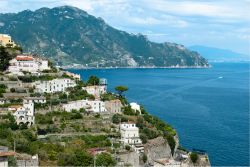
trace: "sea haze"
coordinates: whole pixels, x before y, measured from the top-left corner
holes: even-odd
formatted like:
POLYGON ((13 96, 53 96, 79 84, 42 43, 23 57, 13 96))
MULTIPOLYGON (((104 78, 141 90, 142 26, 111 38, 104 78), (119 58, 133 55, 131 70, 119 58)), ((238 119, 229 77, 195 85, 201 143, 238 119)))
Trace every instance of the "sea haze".
POLYGON ((109 90, 114 92, 114 87, 118 85, 125 85, 129 87, 129 91, 125 94, 129 100, 137 102, 143 105, 150 113, 159 117, 170 124, 177 129, 180 139, 182 145, 189 149, 193 148, 207 150, 212 165, 221 166, 240 166, 249 166, 249 64, 245 63, 215 63, 211 69, 108 69, 74 70, 70 70, 80 74, 84 81, 91 75, 107 78, 109 85, 109 90))

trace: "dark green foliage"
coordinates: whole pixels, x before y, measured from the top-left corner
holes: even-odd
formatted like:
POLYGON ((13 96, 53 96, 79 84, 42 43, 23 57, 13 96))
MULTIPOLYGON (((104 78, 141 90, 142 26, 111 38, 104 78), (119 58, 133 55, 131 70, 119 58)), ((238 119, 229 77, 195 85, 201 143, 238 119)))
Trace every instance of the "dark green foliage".
POLYGON ((128 151, 132 148, 128 145, 125 145, 125 149, 128 151))
POLYGON ((16 159, 14 156, 9 156, 8 159, 8 166, 15 167, 17 166, 16 159))
POLYGON ((39 124, 52 124, 53 123, 52 119, 52 115, 46 114, 45 115, 41 114, 37 114, 35 115, 36 123, 39 124))
POLYGON ((145 164, 147 161, 147 155, 144 153, 143 152, 142 159, 145 164))
POLYGON ((198 159, 198 154, 194 152, 193 151, 190 155, 191 161, 194 163, 196 163, 198 159))
POLYGON ((132 106, 125 106, 123 109, 123 113, 126 115, 137 115, 139 114, 135 112, 131 107, 132 106))
POLYGON ((120 96, 122 96, 124 92, 128 91, 128 87, 124 86, 119 86, 115 87, 115 89, 119 95, 120 96))
POLYGON ((10 92, 14 93, 16 91, 15 88, 11 88, 10 91, 10 92))
POLYGON ((170 146, 172 155, 174 154, 175 147, 176 143, 174 137, 171 135, 167 135, 166 138, 169 145, 170 146))
POLYGON ((110 166, 114 166, 116 165, 116 161, 113 159, 109 153, 104 153, 106 152, 99 154, 98 154, 96 158, 96 165, 99 166, 107 167, 110 166))
POLYGON ((147 128, 143 128, 142 133, 146 135, 148 139, 153 139, 157 137, 158 137, 158 133, 155 131, 151 129, 147 128))
POLYGON ((38 76, 24 75, 26 76, 18 76, 18 79, 26 83, 29 83, 40 80, 43 81, 47 81, 55 79, 56 78, 50 75, 46 75, 38 76))
POLYGON ((114 114, 112 117, 112 122, 116 124, 120 123, 121 122, 127 122, 128 121, 127 117, 124 116, 120 114, 114 114))
POLYGON ((1 84, 0 87, 0 94, 5 93, 6 92, 6 88, 7 88, 5 85, 1 84))
POLYGON ((176 134, 176 131, 169 125, 158 118, 150 115, 147 113, 146 112, 143 116, 145 120, 153 125, 158 129, 156 130, 159 130, 163 132, 165 133, 163 134, 169 134, 173 136, 177 135, 176 134))
POLYGON ((58 165, 61 166, 89 166, 93 165, 93 157, 86 152, 82 150, 76 150, 73 154, 71 153, 60 153, 58 156, 58 165))
POLYGON ((91 148, 96 147, 104 147, 111 146, 111 142, 109 140, 107 136, 101 135, 96 136, 88 135, 84 135, 86 136, 82 136, 81 139, 84 140, 87 146, 87 147, 91 148))
POLYGON ((7 51, 5 47, 1 46, 0 47, 0 71, 5 71, 7 69, 9 65, 9 61, 10 61, 12 57, 7 51))
POLYGON ((140 138, 143 144, 146 144, 148 140, 148 138, 146 134, 142 133, 140 134, 140 138))
POLYGON ((114 100, 118 98, 113 94, 111 93, 105 93, 101 95, 101 100, 104 101, 114 100))
POLYGON ((34 11, 25 11, 14 14, 4 14, 0 15, 0 22, 4 22, 4 26, 0 26, 0 32, 7 32, 18 42, 25 48, 25 52, 33 50, 32 51, 41 55, 44 54, 52 59, 60 65, 75 63, 89 64, 87 66, 95 67, 99 64, 99 67, 122 66, 129 66, 129 61, 124 60, 124 55, 129 54, 137 62, 139 66, 153 65, 157 66, 186 65, 192 66, 197 64, 200 65, 205 65, 209 63, 197 53, 184 48, 182 49, 183 46, 172 43, 160 43, 150 42, 147 37, 141 34, 130 34, 116 29, 106 24, 102 19, 94 17, 79 9, 66 6, 49 9, 44 8, 34 11), (36 21, 30 24, 30 20, 36 17, 36 21), (41 41, 46 44, 44 47, 40 47, 41 41), (74 19, 68 19, 64 16, 68 16, 74 19), (61 47, 60 42, 65 45, 61 47), (15 22, 15 26, 13 26, 13 22, 15 22), (63 11, 69 11, 66 13, 63 11))
POLYGON ((100 79, 98 77, 94 76, 90 76, 88 82, 87 80, 87 85, 99 85, 100 81, 100 79))
POLYGON ((68 98, 68 100, 72 101, 86 99, 90 99, 92 100, 96 98, 93 96, 94 95, 88 94, 86 90, 82 90, 79 86, 77 86, 73 88, 68 88, 69 93, 68 98))
POLYGON ((120 123, 121 119, 121 115, 119 114, 114 114, 112 117, 112 122, 116 124, 120 123))

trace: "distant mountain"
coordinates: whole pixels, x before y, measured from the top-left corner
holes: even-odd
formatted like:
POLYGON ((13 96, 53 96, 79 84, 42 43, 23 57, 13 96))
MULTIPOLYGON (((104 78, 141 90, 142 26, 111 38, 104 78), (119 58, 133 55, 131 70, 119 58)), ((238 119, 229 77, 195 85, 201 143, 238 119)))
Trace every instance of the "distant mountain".
POLYGON ((5 33, 10 34, 17 43, 21 44, 26 52, 36 53, 47 56, 60 65, 68 65, 73 63, 91 66, 107 67, 114 66, 124 67, 153 66, 159 67, 178 66, 208 66, 208 62, 196 52, 191 51, 185 48, 184 46, 172 43, 157 43, 149 41, 144 35, 139 34, 137 35, 118 30, 105 23, 101 18, 97 18, 77 8, 68 6, 63 6, 50 9, 48 8, 42 8, 35 11, 27 10, 17 13, 0 14, 0 33, 5 33))
POLYGON ((200 54, 211 62, 218 61, 248 61, 250 60, 250 56, 228 50, 211 47, 202 46, 198 45, 194 45, 196 46, 190 46, 189 49, 195 51, 199 52, 200 54))

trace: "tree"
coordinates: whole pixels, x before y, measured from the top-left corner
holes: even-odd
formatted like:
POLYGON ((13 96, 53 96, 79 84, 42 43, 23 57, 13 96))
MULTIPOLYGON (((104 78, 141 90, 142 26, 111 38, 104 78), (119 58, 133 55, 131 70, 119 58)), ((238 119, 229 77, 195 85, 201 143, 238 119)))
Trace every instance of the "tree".
POLYGON ((124 86, 118 86, 116 87, 115 88, 115 89, 119 95, 120 96, 122 96, 123 92, 124 92, 128 90, 128 87, 124 86))
POLYGON ((4 71, 8 68, 9 64, 9 62, 11 59, 11 55, 7 52, 5 47, 1 46, 0 47, 0 71, 4 71))
POLYGON ((87 81, 87 85, 99 85, 100 81, 100 79, 98 77, 94 76, 90 76, 89 80, 87 81))
POLYGON ((147 156, 144 152, 142 158, 142 159, 145 164, 147 161, 147 156))
POLYGON ((198 154, 194 152, 193 151, 190 155, 191 161, 194 163, 196 163, 198 159, 198 154))
POLYGON ((104 153, 102 153, 98 155, 97 156, 96 161, 96 165, 99 166, 114 166, 116 165, 116 161, 112 158, 110 154, 108 153, 102 152, 104 153))
POLYGON ((131 148, 129 145, 126 145, 125 148, 128 152, 131 148))
POLYGON ((121 118, 120 114, 114 114, 112 117, 112 122, 116 124, 118 124, 119 123, 121 118))
POLYGON ((15 88, 11 88, 10 91, 13 93, 16 91, 15 88))
POLYGON ((171 149, 172 156, 174 153, 174 151, 176 143, 174 137, 173 136, 168 134, 166 137, 166 138, 171 149))

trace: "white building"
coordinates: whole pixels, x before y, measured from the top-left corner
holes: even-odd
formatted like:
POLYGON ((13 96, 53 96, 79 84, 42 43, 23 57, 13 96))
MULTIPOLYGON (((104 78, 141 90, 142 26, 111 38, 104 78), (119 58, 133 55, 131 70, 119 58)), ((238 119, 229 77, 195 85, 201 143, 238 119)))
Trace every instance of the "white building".
POLYGON ((65 92, 66 90, 66 88, 73 87, 77 86, 75 81, 68 78, 56 78, 58 79, 54 79, 50 81, 38 81, 35 83, 35 87, 36 87, 35 91, 39 93, 50 93, 61 92, 65 92))
POLYGON ((137 125, 134 123, 121 123, 120 125, 121 141, 125 144, 134 145, 139 144, 143 143, 142 142, 139 136, 139 128, 135 126, 137 125))
POLYGON ((106 112, 107 111, 105 107, 105 103, 103 101, 97 100, 92 100, 94 101, 89 101, 89 103, 93 112, 106 112))
POLYGON ((28 102, 38 103, 42 103, 42 104, 46 103, 46 98, 43 96, 39 97, 24 97, 24 103, 30 103, 28 102))
POLYGON ((139 111, 141 113, 140 105, 136 104, 138 103, 133 102, 131 104, 130 102, 131 109, 136 110, 134 111, 139 111))
POLYGON ((32 102, 27 102, 29 103, 24 102, 22 107, 17 108, 17 109, 14 114, 14 116, 16 120, 17 124, 23 123, 24 124, 33 125, 35 122, 34 107, 34 103, 32 102))
POLYGON ((40 71, 47 70, 51 69, 50 68, 48 64, 48 60, 46 60, 39 58, 34 58, 33 56, 29 55, 19 55, 14 58, 15 59, 10 60, 10 65, 8 69, 8 71, 14 74, 18 74, 17 75, 22 73, 22 71, 34 73, 38 73, 40 71))
POLYGON ((107 90, 106 85, 97 85, 93 86, 87 86, 82 88, 82 89, 87 91, 87 93, 93 95, 97 98, 99 98, 101 94, 103 94, 107 92, 107 90))
POLYGON ((123 106, 120 100, 118 99, 114 99, 116 100, 105 101, 105 108, 106 108, 108 112, 115 113, 120 113, 121 111, 121 109, 123 106))
POLYGON ((97 100, 89 101, 91 100, 79 100, 77 101, 72 101, 66 104, 63 104, 62 107, 65 111, 69 112, 74 109, 75 110, 80 110, 78 109, 83 108, 87 111, 94 112, 98 113, 96 112, 105 112, 106 110, 104 103, 104 102, 97 100))
POLYGON ((92 107, 88 104, 88 100, 76 100, 78 101, 73 101, 66 103, 68 104, 63 104, 62 107, 65 111, 69 112, 73 110, 78 110, 82 108, 86 109, 84 110, 88 109, 88 110, 92 107))

